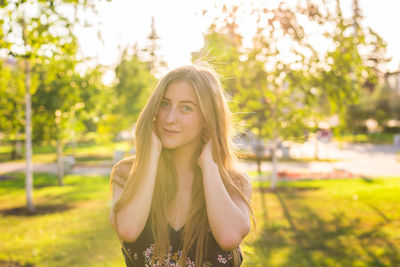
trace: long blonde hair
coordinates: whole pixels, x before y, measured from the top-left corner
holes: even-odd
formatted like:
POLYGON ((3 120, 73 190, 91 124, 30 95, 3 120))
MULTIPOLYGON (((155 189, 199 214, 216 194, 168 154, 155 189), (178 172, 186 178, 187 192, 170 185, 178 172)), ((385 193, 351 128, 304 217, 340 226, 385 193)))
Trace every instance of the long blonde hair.
MULTIPOLYGON (((151 135, 153 124, 153 119, 157 113, 162 99, 169 84, 180 81, 186 81, 194 88, 205 123, 209 129, 214 129, 208 133, 213 145, 212 149, 214 158, 218 167, 222 181, 227 189, 236 191, 252 211, 250 205, 243 194, 240 181, 241 175, 234 169, 236 158, 231 136, 231 114, 227 105, 220 81, 217 74, 210 68, 202 65, 191 65, 172 70, 159 81, 148 102, 141 112, 136 125, 135 135, 136 157, 119 200, 115 204, 114 211, 116 212, 126 204, 135 191, 144 175, 150 154, 148 149, 151 145, 151 135)), ((163 148, 159 160, 150 214, 151 224, 155 242, 155 253, 153 253, 153 262, 157 258, 160 263, 164 263, 167 256, 167 250, 170 246, 167 213, 168 206, 175 197, 177 190, 177 175, 170 151, 163 148)), ((206 205, 200 168, 196 168, 195 177, 192 187, 192 198, 190 211, 183 232, 183 248, 180 262, 184 264, 189 252, 195 253, 195 266, 202 266, 203 261, 206 257, 209 225, 207 217, 206 205)), ((233 249, 233 256, 234 264, 237 265, 239 261, 239 249, 233 249)))

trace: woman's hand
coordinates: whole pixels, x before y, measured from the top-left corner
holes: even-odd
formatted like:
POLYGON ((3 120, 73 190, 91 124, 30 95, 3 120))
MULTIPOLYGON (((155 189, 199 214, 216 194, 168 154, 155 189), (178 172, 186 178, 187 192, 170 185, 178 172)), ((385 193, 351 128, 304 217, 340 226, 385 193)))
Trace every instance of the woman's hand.
POLYGON ((211 163, 215 163, 215 160, 213 159, 212 150, 212 143, 211 138, 209 138, 207 131, 204 131, 203 136, 203 142, 204 144, 202 150, 198 159, 197 160, 198 165, 199 163, 200 168, 202 168, 207 164, 211 163))
POLYGON ((161 142, 158 134, 156 122, 153 122, 152 138, 151 142, 152 142, 151 146, 151 151, 157 152, 157 153, 161 152, 162 147, 162 143, 161 142))

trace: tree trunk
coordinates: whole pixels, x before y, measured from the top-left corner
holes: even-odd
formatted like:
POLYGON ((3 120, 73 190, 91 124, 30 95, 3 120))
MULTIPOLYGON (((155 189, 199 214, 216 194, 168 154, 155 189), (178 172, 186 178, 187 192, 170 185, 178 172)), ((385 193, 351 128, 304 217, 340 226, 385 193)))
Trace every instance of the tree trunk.
POLYGON ((26 178, 25 183, 26 189, 27 207, 28 211, 32 213, 35 212, 33 201, 33 179, 32 156, 32 136, 31 113, 31 109, 30 76, 30 67, 28 59, 25 59, 25 83, 26 95, 25 99, 26 103, 25 104, 26 108, 25 117, 25 143, 26 147, 25 151, 26 157, 25 155, 26 161, 26 178))
POLYGON ((57 149, 56 147, 57 155, 57 174, 58 182, 59 186, 63 186, 64 167, 63 165, 62 158, 63 147, 62 142, 62 141, 58 139, 57 140, 57 149))
POLYGON ((271 180, 271 190, 275 190, 277 182, 277 170, 278 164, 276 152, 277 148, 277 138, 273 138, 272 140, 271 149, 272 169, 271 180))
POLYGON ((10 160, 14 160, 17 159, 17 154, 16 141, 11 141, 12 149, 10 157, 10 160))
POLYGON ((16 159, 21 159, 22 157, 22 148, 23 144, 22 144, 20 139, 19 138, 20 138, 19 135, 17 140, 16 139, 15 147, 16 155, 16 159))
POLYGON ((318 134, 319 133, 315 134, 314 143, 315 144, 314 151, 314 159, 318 160, 319 158, 318 153, 319 155, 319 145, 318 134))
POLYGON ((258 155, 256 156, 257 166, 257 170, 260 178, 262 176, 262 172, 261 167, 262 159, 260 155, 258 155))
POLYGON ((267 221, 268 217, 268 213, 266 203, 264 189, 263 182, 264 180, 262 176, 262 172, 261 168, 262 158, 260 155, 257 155, 257 162, 258 176, 259 188, 261 200, 261 204, 263 211, 263 216, 265 221, 267 221))
POLYGON ((263 192, 265 192, 263 184, 264 179, 263 179, 262 175, 262 171, 261 167, 263 158, 265 151, 265 147, 263 142, 261 129, 262 129, 261 123, 259 123, 258 128, 258 137, 261 139, 258 143, 257 141, 256 152, 257 167, 258 175, 259 187, 261 200, 261 204, 263 211, 263 216, 265 221, 269 220, 268 219, 268 214, 265 197, 266 194, 263 192))

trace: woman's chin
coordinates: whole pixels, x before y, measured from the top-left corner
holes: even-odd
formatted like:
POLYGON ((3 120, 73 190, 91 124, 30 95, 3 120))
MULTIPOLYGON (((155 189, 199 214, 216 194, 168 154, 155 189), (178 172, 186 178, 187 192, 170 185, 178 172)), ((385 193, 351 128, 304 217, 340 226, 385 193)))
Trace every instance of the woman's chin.
POLYGON ((162 142, 162 144, 163 148, 167 149, 171 149, 169 150, 177 148, 177 146, 178 145, 167 142, 162 142))

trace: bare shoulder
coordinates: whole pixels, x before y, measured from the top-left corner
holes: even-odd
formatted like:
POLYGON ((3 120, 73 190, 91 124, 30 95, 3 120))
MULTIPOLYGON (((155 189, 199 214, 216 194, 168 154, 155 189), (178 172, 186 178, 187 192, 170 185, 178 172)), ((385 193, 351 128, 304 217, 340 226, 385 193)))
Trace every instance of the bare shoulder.
POLYGON ((119 161, 113 166, 110 177, 111 181, 114 181, 118 183, 124 183, 127 179, 132 167, 135 160, 135 156, 131 156, 133 157, 128 157, 123 159, 119 161))

